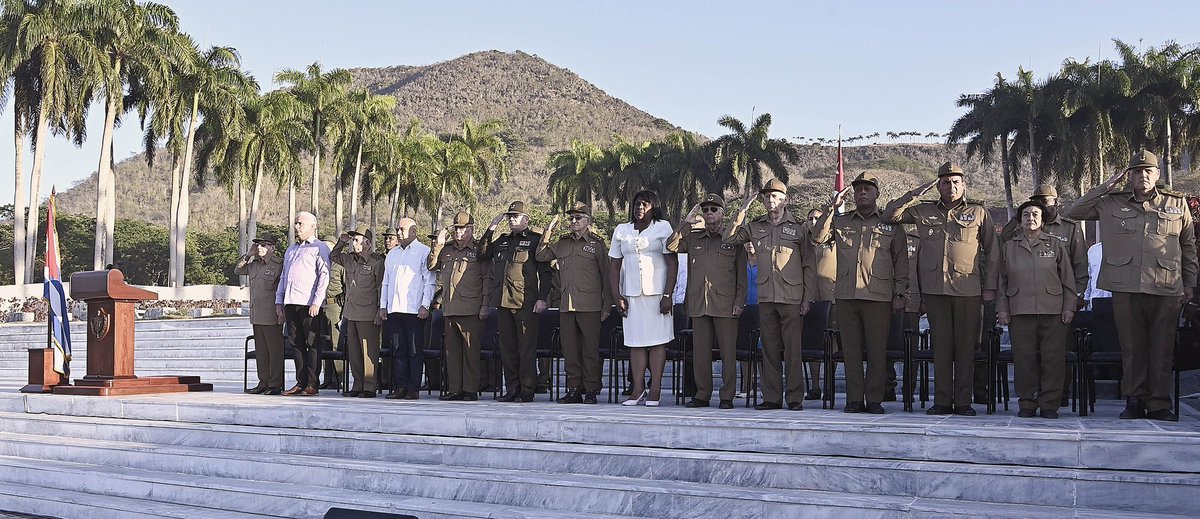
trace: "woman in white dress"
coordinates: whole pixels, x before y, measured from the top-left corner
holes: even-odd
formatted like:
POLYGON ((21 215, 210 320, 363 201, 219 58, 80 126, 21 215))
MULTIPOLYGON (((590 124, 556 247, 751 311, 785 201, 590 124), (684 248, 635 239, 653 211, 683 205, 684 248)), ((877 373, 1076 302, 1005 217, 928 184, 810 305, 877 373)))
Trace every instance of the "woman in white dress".
POLYGON ((624 345, 629 347, 633 377, 631 396, 623 405, 638 405, 657 406, 660 400, 663 373, 666 359, 666 344, 674 339, 672 311, 672 298, 678 265, 675 255, 666 250, 666 243, 673 231, 672 226, 664 219, 657 194, 652 191, 642 191, 634 195, 631 205, 631 222, 617 225, 611 241, 609 256, 620 261, 610 262, 610 285, 617 308, 623 317, 624 345), (650 370, 649 390, 645 389, 645 372, 648 366, 650 370))

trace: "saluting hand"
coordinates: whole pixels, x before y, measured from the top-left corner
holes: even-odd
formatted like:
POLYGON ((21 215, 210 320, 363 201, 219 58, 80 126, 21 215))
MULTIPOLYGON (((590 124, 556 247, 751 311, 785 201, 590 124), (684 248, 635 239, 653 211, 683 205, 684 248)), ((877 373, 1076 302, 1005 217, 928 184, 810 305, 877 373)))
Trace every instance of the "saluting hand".
POLYGON ((939 179, 935 179, 920 186, 919 186, 910 192, 913 196, 918 197, 923 195, 929 191, 935 186, 939 179))
POLYGON ((507 217, 506 213, 501 213, 494 217, 489 226, 489 230, 494 230, 499 224, 502 221, 507 217))
POLYGON ((1111 176, 1105 181, 1103 185, 1109 190, 1115 188, 1120 182, 1126 178, 1126 171, 1120 171, 1111 176))
POLYGON ((689 225, 694 225, 700 221, 699 215, 700 211, 700 206, 701 205, 697 204, 692 207, 690 211, 685 217, 684 221, 689 225))
POLYGON ((555 215, 547 226, 545 232, 545 236, 551 236, 553 232, 559 221, 559 215, 555 215))
POLYGON ((447 239, 449 235, 448 229, 444 227, 438 232, 437 237, 438 243, 443 245, 447 243, 447 239))
POLYGON ((849 186, 835 193, 832 197, 829 206, 830 210, 835 210, 843 204, 845 197, 851 193, 853 189, 853 186, 849 186))
POLYGON ((741 213, 744 213, 748 211, 750 207, 760 195, 753 194, 746 197, 740 210, 741 213))

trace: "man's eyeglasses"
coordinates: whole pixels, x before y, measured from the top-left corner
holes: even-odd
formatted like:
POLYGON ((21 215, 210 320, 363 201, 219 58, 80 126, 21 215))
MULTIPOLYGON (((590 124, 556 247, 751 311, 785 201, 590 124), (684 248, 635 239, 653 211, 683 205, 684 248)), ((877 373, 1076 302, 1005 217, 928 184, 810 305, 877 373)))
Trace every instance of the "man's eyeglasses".
POLYGON ((716 206, 706 206, 701 208, 702 212, 709 213, 715 213, 721 210, 721 208, 716 206))
POLYGON ((568 216, 569 221, 573 222, 582 220, 587 217, 578 215, 568 216))

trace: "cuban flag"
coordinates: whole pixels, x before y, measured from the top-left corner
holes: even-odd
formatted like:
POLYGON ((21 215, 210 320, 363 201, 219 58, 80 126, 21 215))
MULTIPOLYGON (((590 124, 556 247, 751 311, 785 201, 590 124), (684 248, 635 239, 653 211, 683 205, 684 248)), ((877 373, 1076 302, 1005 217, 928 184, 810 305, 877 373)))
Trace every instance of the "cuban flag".
POLYGON ((60 273, 60 252, 55 223, 55 194, 53 190, 48 203, 46 241, 46 251, 44 271, 44 296, 48 302, 49 335, 48 342, 54 353, 54 370, 63 376, 69 378, 70 374, 71 347, 69 325, 69 311, 60 273))

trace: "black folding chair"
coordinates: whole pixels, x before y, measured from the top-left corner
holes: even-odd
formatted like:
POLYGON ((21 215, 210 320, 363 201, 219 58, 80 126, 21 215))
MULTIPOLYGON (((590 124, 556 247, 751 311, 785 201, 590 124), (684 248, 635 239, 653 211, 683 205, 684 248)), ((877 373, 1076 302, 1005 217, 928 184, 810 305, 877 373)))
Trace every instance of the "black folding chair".
POLYGON ((560 341, 560 330, 559 309, 552 307, 539 315, 538 339, 536 347, 536 357, 540 359, 545 358, 551 361, 551 389, 548 393, 549 399, 554 402, 559 396, 561 385, 558 380, 561 372, 559 359, 563 358, 560 341))
MULTIPOLYGON (((748 390, 746 394, 746 408, 758 404, 759 381, 758 376, 758 365, 760 354, 759 307, 757 303, 746 306, 739 320, 739 324, 736 357, 737 361, 746 363, 749 379, 741 382, 748 390)), ((723 366, 722 369, 736 369, 736 366, 723 366)))
MULTIPOLYGON (((622 319, 621 315, 616 311, 615 307, 611 307, 609 317, 601 323, 599 350, 602 362, 607 363, 608 369, 607 377, 608 402, 613 403, 615 398, 619 397, 620 391, 620 374, 617 373, 618 353, 623 340, 622 319)), ((627 351, 625 358, 628 358, 627 351)))
MULTIPOLYGON (((500 342, 500 337, 498 329, 498 320, 497 313, 494 311, 489 314, 488 318, 483 321, 484 328, 483 339, 480 349, 481 360, 491 365, 491 368, 502 371, 502 364, 499 346, 500 342)), ((493 389, 493 397, 499 396, 500 384, 490 384, 493 389)), ((485 369, 485 374, 490 374, 495 372, 485 369)), ((500 379, 504 380, 502 374, 500 379)), ((510 391, 515 390, 513 387, 510 391)))

